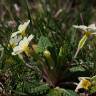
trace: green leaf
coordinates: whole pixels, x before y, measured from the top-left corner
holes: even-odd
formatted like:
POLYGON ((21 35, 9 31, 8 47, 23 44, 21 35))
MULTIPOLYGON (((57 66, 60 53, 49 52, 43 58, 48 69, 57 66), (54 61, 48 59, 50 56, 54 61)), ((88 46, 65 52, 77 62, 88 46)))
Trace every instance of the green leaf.
POLYGON ((92 77, 91 80, 92 81, 96 81, 96 75, 92 77))
POLYGON ((41 36, 38 43, 38 47, 36 51, 37 53, 41 53, 46 49, 49 47, 52 47, 52 44, 47 37, 41 36))
POLYGON ((79 66, 77 66, 70 68, 71 73, 72 72, 81 71, 82 72, 83 71, 84 73, 85 69, 83 67, 79 66))
POLYGON ((4 54, 4 49, 0 43, 0 60, 1 60, 4 54))
POLYGON ((74 91, 71 90, 66 90, 67 94, 63 96, 78 96, 77 93, 75 93, 74 91), (68 95, 67 94, 68 94, 68 95))
POLYGON ((94 76, 90 79, 92 84, 91 88, 90 89, 90 93, 92 93, 96 92, 96 75, 94 76))
POLYGON ((70 90, 66 90, 62 88, 57 87, 55 88, 50 90, 49 94, 46 96, 78 96, 74 91, 70 90))
POLYGON ((92 93, 96 92, 96 86, 93 86, 91 87, 89 92, 92 94, 92 93))

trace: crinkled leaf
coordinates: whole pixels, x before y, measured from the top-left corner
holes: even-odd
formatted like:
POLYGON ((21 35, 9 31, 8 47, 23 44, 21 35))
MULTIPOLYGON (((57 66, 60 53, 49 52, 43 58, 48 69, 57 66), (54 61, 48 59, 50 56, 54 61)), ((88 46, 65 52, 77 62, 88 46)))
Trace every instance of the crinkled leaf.
POLYGON ((70 90, 66 90, 62 88, 54 88, 53 90, 52 88, 47 96, 78 96, 74 91, 70 90))
MULTIPOLYGON (((96 86, 92 86, 90 89, 90 94, 95 93, 96 91, 96 86)), ((95 96, 95 95, 94 94, 94 96, 95 96)))
POLYGON ((91 78, 92 81, 96 81, 96 75, 91 78))
POLYGON ((52 43, 50 41, 47 37, 41 36, 39 40, 37 50, 36 49, 37 53, 41 53, 46 49, 49 47, 52 47, 52 43))
POLYGON ((81 72, 86 70, 84 68, 80 66, 78 66, 70 68, 71 73, 72 72, 81 71, 81 72))
POLYGON ((92 93, 96 92, 96 75, 94 76, 90 79, 92 84, 91 88, 90 89, 90 93, 92 93))

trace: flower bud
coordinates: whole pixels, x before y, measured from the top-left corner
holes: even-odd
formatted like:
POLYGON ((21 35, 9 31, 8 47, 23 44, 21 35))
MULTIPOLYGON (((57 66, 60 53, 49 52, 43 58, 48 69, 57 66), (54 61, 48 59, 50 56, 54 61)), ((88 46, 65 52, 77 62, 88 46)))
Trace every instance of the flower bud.
POLYGON ((51 57, 51 53, 47 50, 45 50, 43 54, 44 54, 44 55, 47 59, 51 57))

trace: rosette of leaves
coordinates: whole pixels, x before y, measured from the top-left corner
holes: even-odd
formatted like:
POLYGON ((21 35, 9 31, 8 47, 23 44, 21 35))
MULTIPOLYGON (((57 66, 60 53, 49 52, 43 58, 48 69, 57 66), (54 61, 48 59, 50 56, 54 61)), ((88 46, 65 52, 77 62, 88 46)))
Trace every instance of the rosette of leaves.
MULTIPOLYGON (((51 87, 62 86, 67 84, 64 82, 70 82, 73 84, 67 83, 68 84, 71 86, 71 84, 74 88, 74 83, 73 85, 74 79, 75 81, 79 74, 75 74, 75 73, 75 69, 74 71, 70 70, 75 64, 73 60, 72 59, 72 55, 71 48, 70 44, 66 41, 64 41, 63 45, 58 48, 52 44, 50 40, 47 38, 49 37, 41 36, 38 43, 37 54, 38 56, 37 63, 41 72, 42 72, 42 76, 45 82, 46 81, 51 87), (70 78, 70 77, 72 77, 71 81, 70 78)), ((76 70, 77 71, 79 71, 76 73, 83 72, 81 71, 82 69, 81 67, 81 70, 76 70)))

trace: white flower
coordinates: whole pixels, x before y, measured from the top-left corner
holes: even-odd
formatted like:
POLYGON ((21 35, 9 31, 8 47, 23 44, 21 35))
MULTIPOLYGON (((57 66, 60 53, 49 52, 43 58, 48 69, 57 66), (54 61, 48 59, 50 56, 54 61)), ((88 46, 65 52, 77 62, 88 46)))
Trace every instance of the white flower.
POLYGON ((27 28, 30 22, 30 20, 29 20, 23 24, 20 24, 18 28, 18 31, 13 33, 12 32, 11 38, 14 37, 18 34, 24 35, 27 28))
POLYGON ((82 88, 86 90, 88 90, 88 89, 91 85, 91 84, 90 80, 87 80, 91 78, 86 77, 80 77, 79 79, 80 81, 75 90, 75 92, 79 92, 77 91, 82 88))
POLYGON ((16 36, 11 38, 10 38, 9 42, 9 46, 13 47, 12 48, 16 47, 22 38, 22 36, 16 36))
POLYGON ((26 55, 29 55, 27 54, 28 52, 29 47, 28 46, 30 42, 33 38, 35 36, 31 35, 27 38, 28 37, 24 37, 24 39, 20 41, 18 46, 14 47, 13 50, 12 55, 16 55, 21 53, 24 52, 25 52, 26 55))
POLYGON ((95 24, 92 24, 88 26, 82 25, 77 26, 79 25, 73 25, 74 28, 80 29, 85 32, 96 32, 96 28, 95 24))

